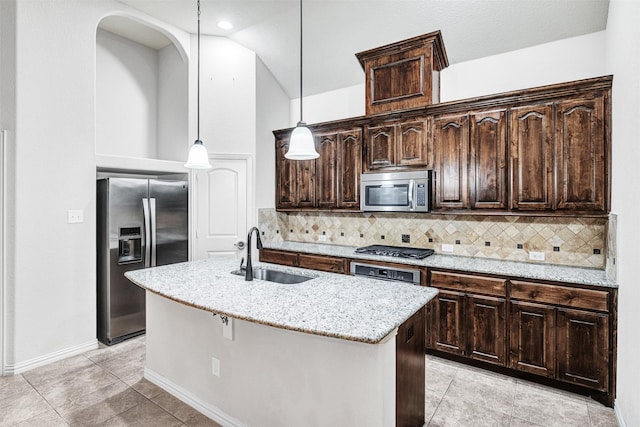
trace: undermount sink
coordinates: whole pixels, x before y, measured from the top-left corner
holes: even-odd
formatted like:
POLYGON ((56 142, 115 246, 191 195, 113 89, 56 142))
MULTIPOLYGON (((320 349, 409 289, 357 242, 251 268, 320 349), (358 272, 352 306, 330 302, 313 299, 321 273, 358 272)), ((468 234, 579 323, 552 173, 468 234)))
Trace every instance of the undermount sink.
MULTIPOLYGON (((278 283, 283 284, 295 284, 305 282, 316 277, 302 275, 259 267, 253 269, 253 278, 256 279, 278 283)), ((243 270, 237 270, 230 273, 241 276, 245 276, 246 272, 243 270)))

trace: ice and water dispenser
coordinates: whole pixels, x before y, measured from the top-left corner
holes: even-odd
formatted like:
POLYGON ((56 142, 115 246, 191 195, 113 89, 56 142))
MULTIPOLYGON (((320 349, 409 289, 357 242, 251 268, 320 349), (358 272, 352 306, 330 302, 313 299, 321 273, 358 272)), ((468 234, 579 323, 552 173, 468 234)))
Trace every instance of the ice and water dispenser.
POLYGON ((136 262, 142 261, 142 246, 141 227, 121 227, 119 230, 119 243, 118 262, 119 264, 136 262))

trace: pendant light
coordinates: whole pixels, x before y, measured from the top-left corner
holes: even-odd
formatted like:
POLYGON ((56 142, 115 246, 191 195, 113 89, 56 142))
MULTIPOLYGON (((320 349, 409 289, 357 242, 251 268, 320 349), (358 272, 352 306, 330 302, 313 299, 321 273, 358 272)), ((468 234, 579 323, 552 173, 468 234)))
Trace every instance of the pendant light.
POLYGON ((303 120, 303 25, 302 0, 300 0, 300 120, 292 132, 290 138, 288 150, 284 157, 291 160, 310 160, 320 157, 315 148, 314 138, 310 130, 303 120))
POLYGON ((209 169, 212 167, 209 161, 207 150, 200 138, 200 0, 197 0, 197 139, 191 147, 189 152, 188 159, 184 166, 191 169, 209 169))

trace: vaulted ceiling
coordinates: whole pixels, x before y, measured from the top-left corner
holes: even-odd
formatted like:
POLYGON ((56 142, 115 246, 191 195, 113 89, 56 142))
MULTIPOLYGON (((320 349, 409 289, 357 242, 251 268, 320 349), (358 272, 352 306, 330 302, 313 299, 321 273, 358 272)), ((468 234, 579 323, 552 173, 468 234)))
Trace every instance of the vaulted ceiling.
MULTIPOLYGON (((437 30, 441 30, 450 64, 457 63, 606 29, 609 0, 303 0, 304 94, 309 95, 364 83, 364 73, 354 54, 369 49, 437 30)), ((299 0, 201 0, 201 30, 203 34, 225 36, 256 52, 291 98, 297 98, 299 89, 299 0), (227 20, 234 24, 233 30, 224 30, 217 27, 218 20, 227 20)), ((121 2, 190 33, 196 33, 196 0, 120 0, 121 2)))

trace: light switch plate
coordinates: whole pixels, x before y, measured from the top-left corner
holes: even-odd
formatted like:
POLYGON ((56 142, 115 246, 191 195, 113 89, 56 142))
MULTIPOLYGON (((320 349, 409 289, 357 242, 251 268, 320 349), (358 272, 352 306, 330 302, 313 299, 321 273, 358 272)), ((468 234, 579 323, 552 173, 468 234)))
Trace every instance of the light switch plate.
POLYGON ((68 210, 68 222, 69 224, 78 223, 83 223, 84 221, 83 214, 83 210, 68 210))
POLYGON ((212 357, 212 374, 219 377, 220 375, 220 360, 214 357, 212 357))
POLYGON ((450 252, 450 253, 454 252, 454 246, 450 244, 442 244, 442 252, 450 252))

